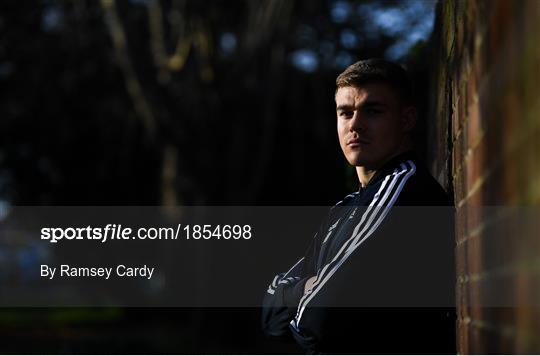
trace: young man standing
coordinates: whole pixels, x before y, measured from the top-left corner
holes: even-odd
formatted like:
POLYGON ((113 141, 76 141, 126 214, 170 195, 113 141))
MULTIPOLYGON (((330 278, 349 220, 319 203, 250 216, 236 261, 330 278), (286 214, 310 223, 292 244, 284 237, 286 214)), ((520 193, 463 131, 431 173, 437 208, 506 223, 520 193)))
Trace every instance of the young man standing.
POLYGON ((269 286, 263 304, 263 329, 267 335, 275 337, 292 336, 308 353, 424 353, 454 353, 453 278, 454 265, 451 221, 443 219, 433 225, 436 219, 417 212, 395 213, 395 206, 421 207, 449 205, 447 195, 439 184, 418 162, 414 154, 411 133, 416 123, 417 113, 413 101, 412 84, 405 70, 398 65, 381 59, 370 59, 357 62, 346 69, 336 80, 336 95, 337 129, 341 148, 349 164, 355 166, 359 182, 359 190, 347 196, 333 207, 312 241, 305 255, 288 272, 277 275, 269 286))

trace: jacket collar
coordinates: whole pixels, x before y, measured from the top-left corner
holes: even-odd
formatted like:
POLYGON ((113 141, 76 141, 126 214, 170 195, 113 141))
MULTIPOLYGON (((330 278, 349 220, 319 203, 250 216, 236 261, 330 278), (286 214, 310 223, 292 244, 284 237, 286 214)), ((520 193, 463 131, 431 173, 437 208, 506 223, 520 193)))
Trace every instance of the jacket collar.
POLYGON ((387 175, 392 173, 394 169, 399 168, 400 164, 406 162, 407 160, 411 160, 416 161, 416 155, 415 151, 411 149, 411 150, 406 151, 397 155, 393 157, 388 161, 379 169, 376 172, 365 187, 359 186, 359 192, 363 192, 362 191, 376 183, 382 179, 387 175))

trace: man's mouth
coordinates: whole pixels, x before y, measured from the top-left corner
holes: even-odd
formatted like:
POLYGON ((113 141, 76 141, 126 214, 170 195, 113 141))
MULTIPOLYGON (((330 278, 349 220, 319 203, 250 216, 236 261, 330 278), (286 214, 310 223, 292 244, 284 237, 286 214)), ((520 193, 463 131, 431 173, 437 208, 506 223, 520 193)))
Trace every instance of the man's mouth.
POLYGON ((369 144, 369 141, 358 139, 352 139, 347 142, 347 145, 351 147, 357 147, 362 145, 366 145, 369 144))

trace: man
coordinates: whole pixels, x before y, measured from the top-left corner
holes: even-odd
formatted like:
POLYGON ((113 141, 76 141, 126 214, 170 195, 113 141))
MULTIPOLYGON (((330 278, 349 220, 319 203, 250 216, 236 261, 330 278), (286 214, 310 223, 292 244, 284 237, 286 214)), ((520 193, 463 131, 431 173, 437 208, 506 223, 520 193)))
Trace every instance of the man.
POLYGON ((397 206, 440 206, 449 205, 446 193, 415 157, 411 136, 418 115, 413 102, 412 85, 405 70, 398 65, 381 59, 370 59, 356 62, 337 77, 335 95, 339 143, 348 163, 355 166, 360 189, 335 205, 319 228, 306 253, 288 272, 277 275, 269 286, 263 304, 263 329, 267 335, 275 337, 292 336, 308 353, 408 353, 454 353, 453 283, 453 246, 450 220, 421 213, 417 210, 397 211, 397 206))

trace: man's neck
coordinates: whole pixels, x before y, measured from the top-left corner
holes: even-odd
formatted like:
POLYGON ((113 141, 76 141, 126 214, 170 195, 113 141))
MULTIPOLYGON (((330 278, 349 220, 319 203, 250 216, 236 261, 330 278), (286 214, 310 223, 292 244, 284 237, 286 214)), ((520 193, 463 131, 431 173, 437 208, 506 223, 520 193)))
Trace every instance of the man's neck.
POLYGON ((371 169, 364 166, 357 166, 356 169, 357 174, 360 184, 362 188, 366 187, 369 182, 374 175, 376 174, 377 170, 375 169, 371 169))

